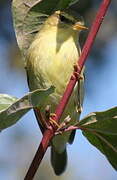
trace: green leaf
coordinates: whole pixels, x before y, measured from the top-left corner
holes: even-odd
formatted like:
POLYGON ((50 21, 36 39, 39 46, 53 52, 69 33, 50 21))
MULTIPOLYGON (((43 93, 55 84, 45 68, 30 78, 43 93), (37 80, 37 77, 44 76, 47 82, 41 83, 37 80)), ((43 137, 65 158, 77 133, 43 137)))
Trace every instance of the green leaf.
POLYGON ((36 32, 38 32, 45 19, 46 17, 47 19, 47 15, 51 15, 55 10, 62 10, 68 7, 72 4, 76 2, 76 0, 36 0, 30 0, 32 1, 26 0, 13 0, 12 5, 13 22, 17 40, 18 44, 19 47, 23 55, 25 56, 27 50, 34 37, 36 32))
POLYGON ((83 134, 89 141, 92 144, 102 152, 106 157, 114 168, 117 170, 117 106, 106 111, 100 112, 96 112, 92 113, 87 116, 82 120, 78 123, 78 125, 83 132, 83 134))
POLYGON ((74 4, 80 0, 66 0, 62 1, 64 0, 59 0, 57 5, 56 8, 56 9, 60 10, 64 10, 64 9, 69 7, 70 5, 74 4))
POLYGON ((0 112, 5 109, 16 101, 18 99, 15 97, 13 97, 6 94, 0 94, 0 112))
POLYGON ((39 23, 41 14, 36 12, 35 11, 33 16, 30 11, 33 6, 36 6, 34 5, 40 1, 38 0, 31 0, 33 1, 25 0, 13 0, 12 5, 13 22, 16 36, 17 42, 23 56, 25 56, 26 52, 27 48, 28 49, 31 42, 34 37, 34 35, 36 34, 32 33, 40 29, 39 23))
POLYGON ((20 99, 18 99, 8 95, 0 95, 0 110, 1 108, 0 115, 0 130, 2 130, 9 127, 10 126, 14 124, 25 114, 32 108, 35 107, 41 107, 44 103, 49 95, 54 92, 54 87, 52 86, 48 89, 42 89, 44 90, 38 89, 29 93, 20 99))
POLYGON ((99 133, 92 132, 86 131, 84 129, 83 134, 83 135, 87 138, 89 142, 97 148, 104 154, 115 170, 117 170, 117 135, 106 135, 99 133))
POLYGON ((91 130, 96 130, 94 131, 99 132, 104 134, 108 134, 117 135, 117 107, 113 107, 115 108, 112 108, 106 111, 100 112, 95 112, 90 114, 81 120, 78 125, 84 127, 82 128, 87 128, 91 130))

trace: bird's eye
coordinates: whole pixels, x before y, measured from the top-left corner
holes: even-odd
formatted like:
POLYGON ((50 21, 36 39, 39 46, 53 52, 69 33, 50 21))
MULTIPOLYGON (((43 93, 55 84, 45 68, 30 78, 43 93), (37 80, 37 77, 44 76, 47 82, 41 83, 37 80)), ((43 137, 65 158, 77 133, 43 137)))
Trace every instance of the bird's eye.
POLYGON ((68 24, 73 24, 72 20, 62 15, 58 16, 60 17, 60 21, 65 23, 68 24))
POLYGON ((61 22, 63 22, 67 21, 67 18, 61 15, 60 14, 60 18, 61 22))

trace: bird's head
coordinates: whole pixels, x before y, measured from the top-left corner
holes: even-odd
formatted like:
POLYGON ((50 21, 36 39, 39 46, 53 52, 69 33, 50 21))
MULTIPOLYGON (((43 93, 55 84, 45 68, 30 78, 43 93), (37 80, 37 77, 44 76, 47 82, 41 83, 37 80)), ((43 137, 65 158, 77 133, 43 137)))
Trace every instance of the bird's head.
POLYGON ((79 15, 72 11, 63 11, 57 10, 59 11, 55 11, 54 14, 53 14, 50 16, 49 17, 46 21, 46 25, 47 24, 50 26, 56 26, 54 27, 58 26, 59 28, 63 28, 65 29, 70 28, 75 31, 87 30, 88 28, 84 26, 84 22, 82 18, 79 15))

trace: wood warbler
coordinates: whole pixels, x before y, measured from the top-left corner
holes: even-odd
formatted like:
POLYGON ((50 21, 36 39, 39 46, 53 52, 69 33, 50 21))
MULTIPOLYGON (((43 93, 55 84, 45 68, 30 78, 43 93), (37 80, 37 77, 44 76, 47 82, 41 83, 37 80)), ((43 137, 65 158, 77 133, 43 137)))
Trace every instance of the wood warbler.
MULTIPOLYGON (((81 20, 76 14, 69 12, 55 11, 52 15, 48 17, 35 37, 33 41, 28 50, 26 57, 26 66, 28 83, 30 91, 40 88, 43 89, 48 88, 52 85, 55 86, 55 92, 48 97, 46 102, 43 102, 43 107, 38 107, 43 113, 47 105, 51 105, 51 112, 55 112, 56 105, 58 104, 64 92, 67 85, 72 74, 74 69, 74 65, 77 64, 80 53, 81 52, 79 42, 79 34, 81 30, 86 28, 81 20)), ((67 160, 66 143, 72 143, 75 135, 75 131, 65 132, 61 134, 54 136, 51 142, 51 163, 53 168, 56 175, 60 175, 66 168, 67 160)), ((75 87, 72 95, 64 113, 60 121, 61 124, 68 115, 69 115, 71 119, 68 125, 72 125, 76 123, 79 119, 81 111, 81 107, 83 100, 83 78, 78 81, 78 83, 75 87)), ((41 130, 43 129, 43 125, 40 121, 41 130)))

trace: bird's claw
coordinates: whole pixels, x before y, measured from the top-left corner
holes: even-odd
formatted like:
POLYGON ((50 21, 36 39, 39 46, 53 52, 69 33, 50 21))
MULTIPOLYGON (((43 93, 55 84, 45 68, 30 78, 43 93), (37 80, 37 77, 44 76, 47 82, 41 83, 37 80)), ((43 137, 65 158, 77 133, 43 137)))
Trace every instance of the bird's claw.
POLYGON ((58 127, 56 128, 60 128, 60 125, 52 118, 57 116, 55 115, 57 114, 51 113, 49 119, 49 123, 53 126, 58 127))
POLYGON ((72 76, 72 79, 78 78, 76 79, 80 78, 78 79, 83 79, 83 75, 82 75, 79 73, 80 69, 80 68, 79 64, 74 64, 73 68, 74 66, 74 72, 72 76))
POLYGON ((62 132, 67 126, 71 119, 69 115, 67 116, 61 124, 58 124, 54 118, 55 118, 58 116, 54 113, 50 113, 50 107, 51 106, 47 105, 45 111, 45 115, 48 122, 47 125, 48 123, 48 127, 52 126, 56 131, 55 135, 56 134, 59 134, 57 133, 61 134, 62 132))

